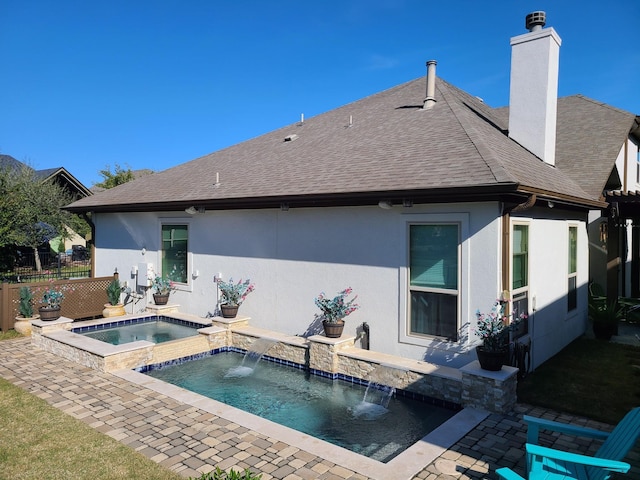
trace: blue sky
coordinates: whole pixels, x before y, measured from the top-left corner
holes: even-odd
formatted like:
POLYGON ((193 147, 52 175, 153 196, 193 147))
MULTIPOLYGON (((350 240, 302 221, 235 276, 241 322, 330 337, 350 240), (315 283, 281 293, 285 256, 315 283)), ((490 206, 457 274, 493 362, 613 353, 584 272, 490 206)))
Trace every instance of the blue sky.
POLYGON ((548 27, 553 26, 561 37, 559 96, 581 94, 640 115, 640 50, 637 43, 640 26, 640 0, 464 0, 435 2, 426 0, 134 0, 85 1, 75 0, 1 0, 0 5, 0 153, 10 155, 39 169, 63 166, 88 187, 102 179, 98 172, 108 165, 159 171, 298 121, 302 113, 308 118, 426 74, 425 61, 438 60, 437 75, 496 107, 508 104, 509 87, 510 37, 525 33, 524 18, 529 11, 546 10, 548 27))

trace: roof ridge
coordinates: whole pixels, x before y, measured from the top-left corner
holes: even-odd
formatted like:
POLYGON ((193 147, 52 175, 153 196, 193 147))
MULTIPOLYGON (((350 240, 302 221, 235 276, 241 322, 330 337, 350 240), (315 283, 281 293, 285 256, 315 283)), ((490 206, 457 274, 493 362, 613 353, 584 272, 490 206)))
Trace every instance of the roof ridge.
MULTIPOLYGON (((453 92, 445 91, 441 89, 441 93, 446 100, 455 118, 491 172, 495 180, 499 182, 512 182, 517 183, 515 179, 502 164, 494 154, 494 152, 487 146, 482 137, 477 131, 475 127, 468 122, 461 120, 462 106, 457 102, 457 97, 453 92)), ((447 86, 447 90, 451 90, 451 85, 444 81, 442 83, 447 86)))
POLYGON ((582 94, 576 94, 563 97, 560 98, 576 98, 584 100, 598 106, 607 108, 607 109, 615 111, 622 114, 634 116, 638 116, 638 114, 619 108, 601 101, 596 100, 586 96, 582 94))

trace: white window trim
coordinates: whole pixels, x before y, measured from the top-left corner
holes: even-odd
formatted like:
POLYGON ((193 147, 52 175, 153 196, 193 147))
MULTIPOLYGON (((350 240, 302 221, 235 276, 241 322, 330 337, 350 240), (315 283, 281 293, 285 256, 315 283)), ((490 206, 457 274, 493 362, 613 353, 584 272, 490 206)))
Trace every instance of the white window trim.
MULTIPOLYGON (((512 298, 519 293, 525 292, 530 293, 531 257, 531 222, 518 219, 519 220, 512 220, 511 225, 509 252, 510 265, 509 272, 509 284, 512 298), (525 287, 521 287, 517 289, 513 289, 513 272, 514 268, 513 259, 513 250, 514 228, 517 225, 527 226, 527 283, 525 287)), ((529 294, 529 299, 531 299, 529 294)))
POLYGON ((187 270, 187 283, 176 283, 174 288, 178 291, 193 292, 194 269, 193 265, 193 253, 191 249, 192 241, 192 218, 184 217, 159 217, 158 224, 157 238, 159 239, 159 247, 157 251, 157 257, 154 269, 158 273, 162 266, 162 252, 163 248, 162 235, 162 229, 163 225, 175 224, 178 225, 186 225, 188 230, 187 270))
POLYGON ((405 265, 400 269, 399 282, 400 287, 399 310, 399 342, 417 346, 446 349, 455 352, 466 352, 468 341, 467 326, 463 324, 463 319, 469 315, 469 290, 470 286, 469 271, 470 246, 469 231, 469 220, 470 214, 466 212, 457 212, 442 214, 404 214, 404 233, 405 265), (452 342, 439 337, 423 335, 410 334, 410 320, 409 315, 410 311, 409 250, 409 238, 410 224, 436 224, 438 223, 447 224, 457 223, 459 227, 460 242, 458 246, 460 259, 458 267, 459 271, 458 320, 457 318, 458 342, 452 342))
POLYGON ((566 231, 567 233, 567 263, 566 261, 567 269, 567 294, 566 296, 567 300, 567 304, 566 308, 567 314, 571 314, 573 312, 578 309, 578 304, 574 309, 570 310, 568 305, 569 299, 569 287, 568 283, 570 278, 576 278, 576 296, 577 294, 578 286, 579 264, 579 225, 575 223, 568 223, 566 231), (569 233, 571 228, 576 228, 576 271, 572 273, 569 273, 569 241, 570 237, 569 233))

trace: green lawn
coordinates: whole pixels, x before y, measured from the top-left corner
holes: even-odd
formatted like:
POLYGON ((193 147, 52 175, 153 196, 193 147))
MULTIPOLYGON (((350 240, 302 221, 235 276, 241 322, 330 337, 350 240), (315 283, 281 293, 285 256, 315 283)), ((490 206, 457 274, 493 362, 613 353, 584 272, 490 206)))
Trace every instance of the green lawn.
POLYGON ((640 347, 613 343, 599 340, 582 338, 575 341, 520 382, 518 386, 518 401, 586 417, 611 424, 615 424, 631 409, 640 405, 640 347))
POLYGON ((41 478, 66 480, 70 479, 113 480, 118 479, 179 480, 181 476, 164 468, 130 448, 106 435, 102 434, 76 419, 49 405, 43 400, 23 390, 0 378, 0 479, 13 480, 41 478))

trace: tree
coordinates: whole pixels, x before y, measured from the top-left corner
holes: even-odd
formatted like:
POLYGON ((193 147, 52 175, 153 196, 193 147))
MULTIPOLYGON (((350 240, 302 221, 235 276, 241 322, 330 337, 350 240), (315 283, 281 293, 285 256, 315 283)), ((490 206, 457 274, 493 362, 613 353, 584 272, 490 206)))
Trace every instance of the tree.
POLYGON ((17 170, 8 168, 0 169, 0 246, 15 245, 30 247, 34 249, 37 270, 41 271, 41 265, 38 253, 38 247, 58 235, 68 239, 68 233, 65 225, 71 223, 72 214, 61 209, 72 201, 71 196, 60 186, 51 180, 43 182, 37 178, 32 168, 25 167, 17 170))
POLYGON ((128 182, 135 178, 134 174, 128 166, 126 170, 116 163, 114 172, 111 172, 111 168, 108 164, 105 169, 99 171, 99 173, 103 178, 102 182, 94 184, 95 186, 106 189, 109 189, 128 182))

